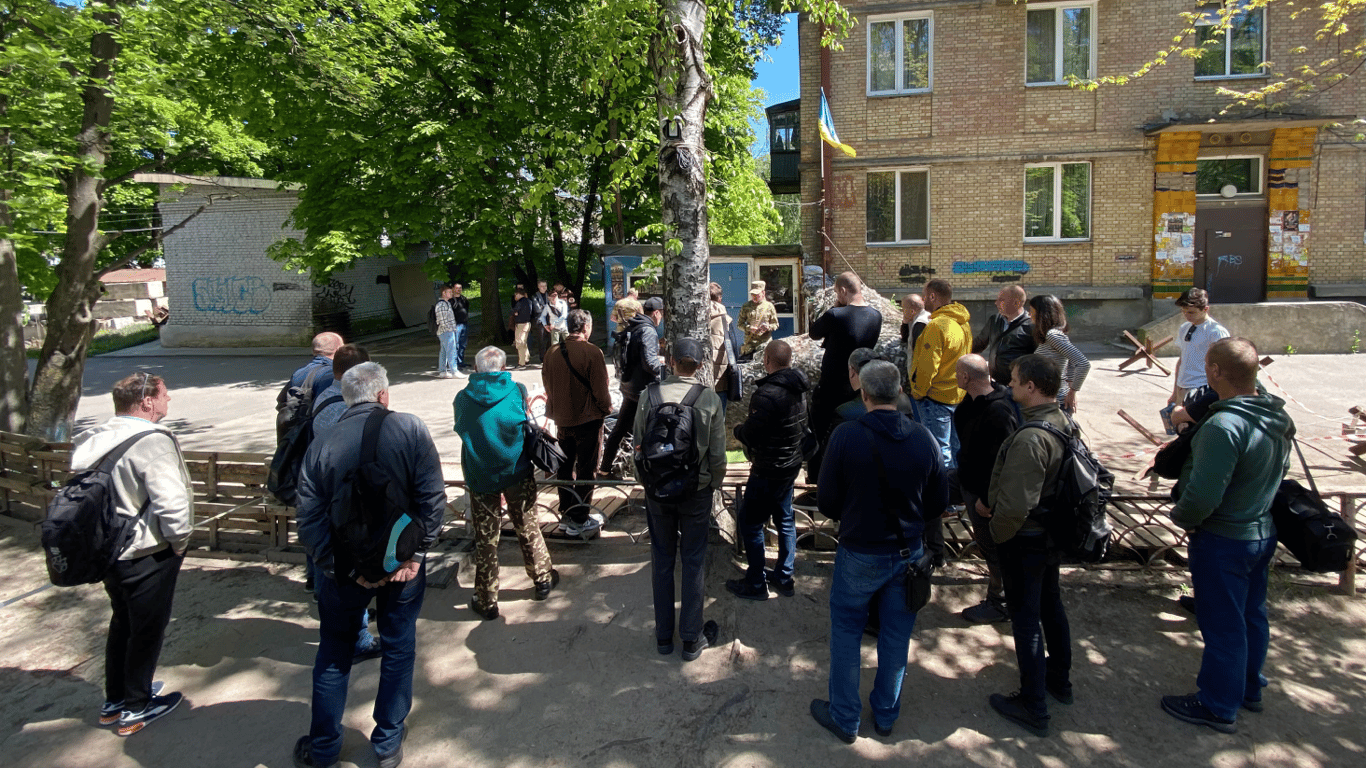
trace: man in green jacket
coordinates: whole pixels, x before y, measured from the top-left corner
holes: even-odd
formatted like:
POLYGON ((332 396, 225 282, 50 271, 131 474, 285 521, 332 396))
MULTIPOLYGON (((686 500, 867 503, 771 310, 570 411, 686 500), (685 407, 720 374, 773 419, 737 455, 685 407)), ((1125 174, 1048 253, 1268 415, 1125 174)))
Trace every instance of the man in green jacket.
POLYGON ((1244 338, 1224 338, 1211 345, 1204 362, 1208 385, 1220 396, 1199 426, 1177 486, 1177 501, 1171 512, 1173 521, 1189 531, 1188 548, 1197 620, 1205 645, 1195 694, 1162 697, 1162 708, 1177 719, 1233 734, 1239 707, 1255 712, 1263 711, 1261 673, 1269 642, 1266 596, 1269 566, 1277 543, 1270 511, 1273 497, 1286 473, 1294 427, 1282 400, 1258 388, 1259 355, 1254 345, 1244 338))
POLYGON ((1057 364, 1042 356, 1030 353, 1017 359, 1012 366, 1011 395, 1020 406, 1025 424, 1002 443, 991 477, 986 501, 977 500, 977 513, 990 519, 991 536, 997 545, 1001 573, 1020 671, 1020 691, 1013 695, 991 694, 989 703, 999 714, 1038 736, 1048 736, 1049 722, 1045 692, 1066 705, 1073 701, 1070 673, 1072 654, 1069 623, 1060 595, 1059 552, 1039 520, 1040 503, 1053 489, 1066 448, 1059 439, 1041 427, 1029 427, 1030 422, 1044 421, 1071 435, 1077 428, 1055 402, 1062 378, 1057 364))
POLYGON ((705 355, 701 343, 687 337, 675 340, 669 353, 675 373, 644 390, 634 421, 636 476, 646 478, 641 466, 643 445, 647 440, 653 393, 658 390, 658 403, 682 403, 695 386, 700 388, 693 404, 693 439, 698 455, 698 477, 694 493, 673 503, 655 501, 646 482, 647 520, 651 544, 652 581, 656 626, 657 650, 663 655, 672 654, 675 624, 674 603, 674 571, 676 559, 682 559, 682 593, 677 632, 683 641, 682 660, 693 661, 715 640, 715 622, 703 623, 706 546, 714 493, 721 487, 726 474, 725 419, 718 395, 694 376, 705 355))

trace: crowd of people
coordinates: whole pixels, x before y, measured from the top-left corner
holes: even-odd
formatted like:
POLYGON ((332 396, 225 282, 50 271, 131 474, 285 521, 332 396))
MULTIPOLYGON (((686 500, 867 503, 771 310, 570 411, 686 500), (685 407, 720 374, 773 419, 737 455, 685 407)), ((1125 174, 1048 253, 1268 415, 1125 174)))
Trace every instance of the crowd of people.
MULTIPOLYGON (((1076 436, 1073 414, 1090 365, 1068 338, 1062 302, 1008 285, 976 337, 948 282, 937 278, 902 301, 907 372, 877 354, 882 318, 853 272, 835 278, 836 304, 810 325, 826 350, 817 383, 793 365, 793 347, 781 339, 752 340, 772 333, 761 286, 751 293, 754 307, 737 322, 764 367, 734 433, 751 464, 737 521, 747 569, 724 587, 746 601, 797 594, 793 492, 804 463, 820 513, 838 524, 830 595, 828 696, 810 703, 811 717, 845 744, 856 741, 861 721, 860 642, 866 632, 877 636, 877 670, 869 700, 875 733, 889 737, 898 716, 923 564, 942 559, 941 519, 961 501, 989 573, 984 599, 961 613, 971 623, 1011 621, 1020 680, 1018 692, 989 696, 990 708, 1035 735, 1049 734, 1048 699, 1073 704, 1071 635, 1060 580, 1060 552, 1041 524, 1067 448, 1048 427, 1076 436), (778 532, 776 560, 769 567, 763 531, 770 521, 778 532)), ((371 742, 381 766, 400 765, 416 654, 416 623, 425 593, 425 554, 437 538, 447 506, 445 480, 428 423, 391 408, 388 373, 363 348, 327 332, 314 338, 313 358, 286 381, 277 407, 303 402, 312 428, 299 470, 296 517, 320 618, 309 732, 295 746, 296 766, 331 766, 339 760, 348 677, 354 662, 382 658, 371 742), (359 490, 376 473, 383 478, 381 506, 402 514, 358 526, 347 522, 359 490), (372 602, 378 638, 369 631, 372 602)), ((660 349, 661 301, 618 300, 615 366, 623 398, 612 433, 604 437, 604 421, 613 413, 606 356, 591 340, 593 321, 555 286, 540 304, 519 288, 513 316, 519 366, 527 364, 531 320, 539 324, 543 381, 560 448, 559 531, 592 539, 606 522, 593 504, 594 481, 611 470, 618 444, 632 437, 634 473, 645 489, 657 651, 692 661, 717 641, 718 625, 703 616, 707 535, 716 494, 726 476, 726 387, 699 379, 699 369, 735 360, 729 317, 719 319, 711 344, 683 337, 660 349)), ((1199 423, 1171 516, 1189 531, 1194 611, 1206 644, 1196 694, 1162 697, 1162 709, 1181 720, 1233 733, 1239 708, 1259 712, 1269 629, 1266 616, 1267 569, 1276 543, 1269 516, 1271 497, 1285 472, 1293 427, 1281 401, 1257 387, 1257 350, 1210 319, 1205 291, 1193 288, 1176 301, 1185 317, 1177 342, 1183 351, 1171 399, 1177 423, 1199 423)), ((176 708, 182 694, 164 692, 153 676, 191 526, 190 477, 173 434, 161 424, 171 398, 161 377, 139 372, 114 385, 115 417, 77 437, 72 469, 87 468, 131 435, 148 434, 118 462, 119 510, 138 519, 137 532, 104 585, 113 605, 101 723, 129 736, 176 708)), ((468 608, 485 621, 499 618, 498 537, 504 514, 512 521, 535 601, 547 599, 560 582, 535 515, 537 485, 530 457, 526 386, 514 380, 504 350, 487 345, 454 400, 453 430, 461 438, 461 465, 470 500, 476 577, 468 608)), ((444 290, 438 309, 441 374, 462 375, 468 308, 457 285, 444 290)))

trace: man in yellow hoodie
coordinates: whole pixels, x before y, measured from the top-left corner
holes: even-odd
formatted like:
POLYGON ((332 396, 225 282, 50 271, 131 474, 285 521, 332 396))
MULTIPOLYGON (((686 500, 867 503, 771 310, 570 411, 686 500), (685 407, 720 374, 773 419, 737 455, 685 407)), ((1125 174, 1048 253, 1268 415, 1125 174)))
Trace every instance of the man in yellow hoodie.
POLYGON ((910 390, 917 418, 936 438, 948 469, 956 468, 955 457, 958 450, 958 440, 953 428, 953 412, 965 395, 956 382, 956 364, 960 357, 971 352, 972 342, 969 311, 963 305, 952 301, 952 286, 944 279, 933 279, 926 284, 923 294, 925 309, 931 313, 930 321, 918 338, 909 364, 911 384, 910 390))

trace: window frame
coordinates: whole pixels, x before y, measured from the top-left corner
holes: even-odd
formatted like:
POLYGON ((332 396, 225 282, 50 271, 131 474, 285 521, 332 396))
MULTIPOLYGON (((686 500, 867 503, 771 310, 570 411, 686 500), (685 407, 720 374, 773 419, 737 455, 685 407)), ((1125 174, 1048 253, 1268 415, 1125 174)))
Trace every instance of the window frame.
POLYGON ((1025 87, 1054 87, 1067 85, 1067 79, 1061 75, 1064 56, 1063 45, 1063 25, 1059 22, 1063 11, 1076 8, 1086 8, 1090 10, 1090 42, 1088 54, 1088 71, 1085 79, 1094 79, 1098 70, 1098 0, 1057 0, 1053 2, 1027 3, 1025 8, 1026 34, 1024 49, 1025 87), (1055 71, 1056 76, 1053 81, 1029 82, 1028 12, 1051 10, 1055 13, 1054 55, 1055 71))
POLYGON ((1023 236, 1024 243, 1067 243, 1088 242, 1093 239, 1094 218, 1093 218, 1094 162, 1086 160, 1026 163, 1021 177, 1022 181, 1022 234, 1028 224, 1028 169, 1041 167, 1054 168, 1053 191, 1053 211, 1052 234, 1047 236, 1023 236), (1063 177, 1063 168, 1067 165, 1084 165, 1088 166, 1087 207, 1087 234, 1082 237, 1061 237, 1063 208, 1062 203, 1063 177))
POLYGON ((865 172, 865 224, 864 229, 866 246, 875 247, 921 246, 930 244, 931 222, 931 207, 930 203, 931 187, 931 175, 929 166, 897 166, 899 167, 870 169, 865 172), (867 210, 867 179, 870 174, 890 173, 894 174, 894 194, 893 209, 895 213, 894 241, 868 241, 867 210), (926 197, 925 214, 925 223, 926 239, 901 239, 903 224, 901 215, 902 197, 902 177, 903 173, 923 173, 925 177, 925 193, 926 197))
POLYGON ((866 94, 869 98, 929 93, 933 90, 934 56, 934 11, 921 11, 905 13, 871 15, 864 21, 867 29, 865 36, 866 94), (906 88, 903 81, 904 71, 904 35, 901 31, 905 21, 923 19, 928 22, 929 51, 927 57, 927 67, 926 86, 917 88, 906 88), (897 86, 890 90, 874 90, 872 80, 872 36, 874 23, 894 22, 897 30, 896 38, 897 44, 894 67, 897 86))
POLYGON ((1197 193, 1197 198, 1207 200, 1230 199, 1259 199, 1265 196, 1267 189, 1267 169, 1266 158, 1259 154, 1233 154, 1229 155, 1198 157, 1197 164, 1202 161, 1245 160, 1257 160, 1257 173, 1255 177, 1258 188, 1256 192, 1239 192, 1231 198, 1225 198, 1219 193, 1197 193))
MULTIPOLYGON (((1225 30, 1222 48, 1224 56, 1223 74, 1213 75, 1193 75, 1195 81, 1209 81, 1235 79, 1251 79, 1269 77, 1266 68, 1259 63, 1258 72, 1235 74, 1231 72, 1232 47, 1229 31, 1225 30)), ((1244 9, 1239 13, 1257 12, 1261 14, 1261 33, 1259 62, 1265 62, 1267 51, 1267 25, 1266 6, 1256 8, 1244 9)), ((1218 3, 1219 8, 1215 8, 1215 2, 1201 8, 1202 20, 1192 25, 1197 29, 1207 26, 1215 26, 1217 22, 1204 22, 1203 18, 1209 18, 1211 14, 1217 19, 1221 9, 1228 6, 1230 2, 1218 3)), ((1240 0, 1231 0, 1232 3, 1240 6, 1244 3, 1240 0)), ((1198 66, 1198 60, 1192 60, 1192 68, 1198 66)))

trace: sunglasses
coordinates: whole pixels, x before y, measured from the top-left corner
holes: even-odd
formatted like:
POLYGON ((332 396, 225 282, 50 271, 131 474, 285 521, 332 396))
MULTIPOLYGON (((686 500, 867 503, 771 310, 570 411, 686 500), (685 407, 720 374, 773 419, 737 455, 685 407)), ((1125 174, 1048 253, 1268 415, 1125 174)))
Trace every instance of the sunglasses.
POLYGON ((147 396, 147 390, 150 380, 150 374, 143 372, 143 377, 144 377, 142 385, 141 394, 139 400, 145 399, 147 396))

